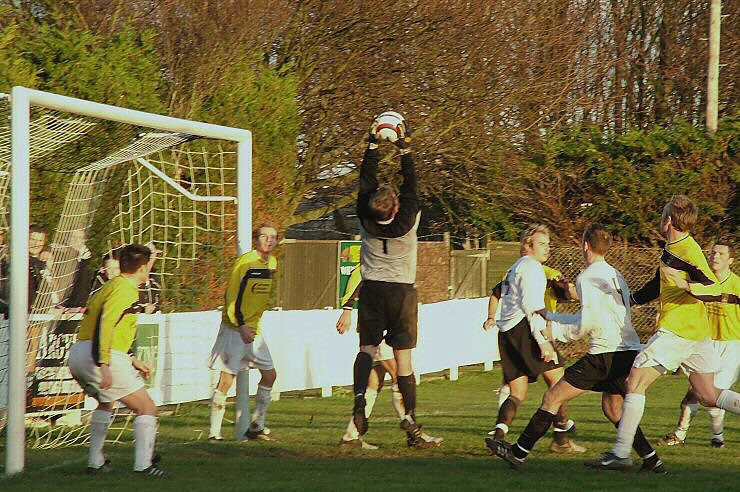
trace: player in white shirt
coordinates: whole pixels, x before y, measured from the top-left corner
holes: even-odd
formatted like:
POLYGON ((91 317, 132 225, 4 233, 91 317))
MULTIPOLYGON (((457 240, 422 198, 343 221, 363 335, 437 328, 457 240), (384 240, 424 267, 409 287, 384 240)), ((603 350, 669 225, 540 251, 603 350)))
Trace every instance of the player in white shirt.
MULTIPOLYGON (((548 311, 557 312, 557 307, 559 302, 577 301, 577 294, 574 284, 570 283, 566 277, 559 271, 546 265, 543 265, 547 281, 547 287, 545 297, 545 307, 548 311)), ((483 324, 483 329, 486 331, 496 327, 496 317, 498 316, 500 309, 499 301, 502 293, 503 284, 508 274, 508 270, 503 277, 501 282, 494 286, 490 294, 487 313, 487 318, 483 324)), ((497 412, 510 395, 510 387, 503 381, 497 392, 498 396, 497 403, 497 412)), ((567 432, 571 434, 576 434, 576 429, 575 422, 569 418, 567 425, 567 432)), ((488 435, 495 435, 495 429, 488 431, 488 435)), ((526 252, 521 248, 520 255, 525 256, 526 252)))
MULTIPOLYGON (((604 257, 612 242, 611 234, 599 224, 592 224, 583 233, 582 250, 588 267, 577 277, 576 287, 582 310, 574 314, 547 312, 546 316, 551 325, 546 332, 550 338, 564 342, 574 341, 588 335, 590 339, 589 353, 567 369, 563 377, 545 393, 540 407, 533 416, 515 444, 488 438, 487 443, 490 449, 515 468, 522 464, 537 441, 545 434, 552 424, 561 405, 588 391, 602 392, 602 406, 604 414, 616 425, 621 417, 621 407, 626 390, 626 378, 641 347, 640 340, 631 323, 629 290, 621 274, 605 261, 604 257)), ((664 466, 640 430, 633 446, 645 461, 642 470, 665 474, 664 466)))
MULTIPOLYGON (((520 404, 526 397, 529 383, 534 383, 541 373, 549 387, 553 386, 563 375, 563 368, 556 351, 552 345, 542 334, 546 329, 544 295, 548 284, 542 263, 548 259, 550 246, 549 230, 543 225, 532 225, 521 234, 521 245, 524 255, 512 265, 503 284, 500 302, 500 310, 496 318, 496 324, 499 330, 498 339, 505 383, 510 387, 510 394, 499 409, 496 427, 492 438, 488 438, 485 442, 504 440, 520 404)), ((561 453, 584 452, 585 448, 573 442, 566 433, 568 422, 567 406, 560 407, 555 426, 554 440, 550 450, 561 453)))

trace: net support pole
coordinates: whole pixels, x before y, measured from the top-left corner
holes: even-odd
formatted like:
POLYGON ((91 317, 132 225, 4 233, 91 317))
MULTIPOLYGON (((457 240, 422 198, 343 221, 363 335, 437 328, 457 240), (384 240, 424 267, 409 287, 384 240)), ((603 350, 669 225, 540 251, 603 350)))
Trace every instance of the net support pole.
MULTIPOLYGON (((252 141, 250 132, 247 138, 239 142, 237 148, 237 254, 241 255, 252 249, 252 141)), ((238 372, 236 379, 235 424, 235 437, 237 441, 245 439, 244 435, 250 423, 249 400, 249 367, 238 372)))
POLYGON ((248 137, 243 140, 238 142, 237 149, 237 231, 238 249, 237 254, 242 255, 252 249, 252 238, 251 236, 252 224, 252 139, 251 132, 249 132, 248 137))
POLYGON ((25 372, 26 350, 26 334, 28 323, 28 280, 29 262, 28 249, 29 245, 30 207, 30 99, 26 88, 14 87, 11 94, 11 169, 10 252, 11 265, 10 272, 9 341, 8 394, 8 415, 6 445, 6 476, 11 476, 24 471, 25 445, 25 434, 26 376, 25 372))

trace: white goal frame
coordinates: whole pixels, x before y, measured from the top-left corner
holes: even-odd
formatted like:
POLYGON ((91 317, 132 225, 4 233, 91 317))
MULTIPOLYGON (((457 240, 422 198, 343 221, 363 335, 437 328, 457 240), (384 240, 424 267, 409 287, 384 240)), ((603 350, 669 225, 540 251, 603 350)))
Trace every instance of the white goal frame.
POLYGON ((8 413, 6 441, 6 476, 23 472, 25 459, 25 445, 26 339, 29 315, 27 311, 28 299, 28 256, 30 217, 30 111, 32 105, 54 110, 165 131, 185 133, 210 138, 237 142, 237 241, 238 255, 251 250, 252 208, 252 133, 247 130, 198 122, 132 110, 16 86, 11 90, 11 134, 10 205, 10 254, 13 262, 10 272, 8 399, 7 409, 8 413))

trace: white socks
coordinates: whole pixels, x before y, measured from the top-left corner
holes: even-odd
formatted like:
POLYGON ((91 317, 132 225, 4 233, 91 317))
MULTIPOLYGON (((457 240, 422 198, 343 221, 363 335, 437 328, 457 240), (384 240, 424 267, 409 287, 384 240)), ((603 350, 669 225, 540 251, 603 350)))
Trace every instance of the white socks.
POLYGON ((397 414, 400 420, 405 416, 405 408, 402 395, 400 391, 397 383, 392 383, 392 403, 397 414))
POLYGON ((103 452, 103 448, 112 416, 112 412, 105 410, 95 410, 92 414, 90 426, 90 441, 88 467, 99 468, 104 464, 105 460, 103 452))
POLYGON ((504 402, 510 395, 511 391, 510 392, 510 387, 508 384, 504 384, 499 388, 498 393, 498 409, 500 409, 504 402))
MULTIPOLYGON (((366 419, 370 417, 379 392, 372 388, 367 388, 365 395, 366 404, 365 409, 365 413, 366 419)), ((350 417, 343 439, 343 440, 348 441, 360 438, 359 434, 355 425, 353 417, 350 417)))
POLYGON ((508 434, 509 430, 509 426, 503 423, 497 423, 495 427, 497 429, 501 429, 505 435, 508 434))
POLYGON ((699 403, 692 403, 690 404, 682 405, 678 424, 675 433, 678 438, 682 440, 685 440, 691 422, 695 416, 698 411, 699 407, 699 403))
POLYGON ((255 409, 252 415, 251 421, 256 424, 258 429, 263 429, 265 426, 265 421, 267 409, 271 401, 271 396, 272 388, 260 385, 259 384, 255 398, 255 409))
POLYGON ((711 419, 711 423, 713 438, 724 442, 723 427, 725 411, 719 408, 713 407, 708 409, 709 414, 711 419))
POLYGON ((135 460, 134 471, 141 471, 151 467, 151 460, 153 453, 156 436, 157 417, 150 415, 139 415, 134 420, 135 452, 135 460))
POLYGON ((624 399, 622 416, 619 424, 616 441, 612 451, 618 458, 629 458, 635 434, 643 415, 646 400, 645 395, 634 393, 628 393, 624 399))
POLYGON ((728 411, 734 414, 740 414, 740 394, 736 392, 726 389, 720 391, 720 395, 717 399, 717 402, 716 406, 721 409, 728 411))
POLYGON ((220 437, 222 424, 225 412, 225 406, 227 398, 225 394, 218 390, 214 390, 212 399, 210 417, 210 424, 209 437, 220 437))
POLYGON ((366 418, 370 418, 375 403, 378 395, 378 390, 371 388, 367 388, 365 394, 365 399, 366 403, 365 408, 365 414, 366 418))
POLYGON ((345 441, 351 441, 357 439, 360 437, 356 427, 354 423, 354 419, 351 415, 345 433, 342 438, 345 441))

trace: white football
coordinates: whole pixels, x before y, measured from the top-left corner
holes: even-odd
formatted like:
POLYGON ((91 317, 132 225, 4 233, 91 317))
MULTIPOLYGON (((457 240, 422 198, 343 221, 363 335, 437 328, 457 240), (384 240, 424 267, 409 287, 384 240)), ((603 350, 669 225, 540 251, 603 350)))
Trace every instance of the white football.
POLYGON ((400 127, 406 123, 402 115, 396 112, 388 111, 380 114, 376 119, 376 134, 379 140, 386 140, 390 142, 394 142, 398 140, 399 136, 402 132, 400 127))

